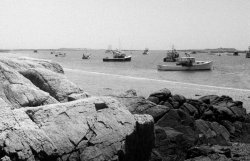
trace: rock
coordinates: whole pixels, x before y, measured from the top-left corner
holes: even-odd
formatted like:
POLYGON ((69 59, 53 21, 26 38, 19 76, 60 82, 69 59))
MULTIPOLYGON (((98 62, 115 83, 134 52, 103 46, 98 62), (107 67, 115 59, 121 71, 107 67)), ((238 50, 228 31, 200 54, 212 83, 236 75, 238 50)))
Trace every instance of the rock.
POLYGON ((206 145, 203 145, 199 146, 195 146, 191 148, 188 150, 186 159, 193 158, 201 156, 209 156, 207 155, 215 153, 214 149, 211 147, 206 145))
POLYGON ((180 106, 181 105, 186 102, 186 99, 183 95, 177 94, 173 95, 172 97, 175 101, 179 102, 180 106))
POLYGON ((122 156, 125 158, 119 158, 120 160, 133 161, 146 161, 150 159, 152 150, 154 146, 155 141, 154 130, 154 123, 153 118, 149 115, 136 115, 138 114, 134 115, 136 122, 136 128, 134 132, 130 135, 126 137, 126 139, 125 146, 126 144, 125 151, 125 155, 122 156))
POLYGON ((82 99, 90 97, 90 94, 89 94, 85 92, 81 93, 75 93, 68 95, 68 101, 72 101, 80 99, 82 99))
POLYGON ((31 106, 36 106, 55 103, 59 102, 57 101, 52 97, 48 93, 41 90, 20 74, 16 71, 4 64, 0 62, 0 73, 1 77, 0 82, 0 94, 2 99, 9 104, 12 105, 12 108, 17 108, 31 106))
POLYGON ((195 117, 196 118, 200 117, 199 116, 199 113, 197 109, 192 105, 188 103, 184 103, 180 108, 184 111, 188 113, 190 115, 195 117))
POLYGON ((247 116, 246 109, 242 107, 242 102, 236 101, 238 102, 234 102, 234 105, 229 106, 228 108, 232 111, 234 115, 233 118, 238 121, 245 121, 245 120, 247 116))
POLYGON ((166 100, 171 104, 174 109, 179 109, 180 105, 180 103, 175 100, 171 97, 168 98, 170 99, 166 100))
POLYGON ((135 91, 137 90, 131 89, 129 90, 128 90, 118 96, 122 97, 137 97, 137 92, 135 91))
POLYGON ((155 106, 144 111, 145 114, 151 115, 154 119, 155 123, 156 122, 166 114, 170 109, 169 107, 161 105, 156 105, 158 106, 155 106))
POLYGON ((33 68, 41 68, 49 70, 54 72, 63 74, 64 72, 63 68, 57 63, 53 62, 49 60, 45 60, 32 58, 24 57, 11 57, 13 58, 0 57, 0 62, 5 65, 14 70, 19 72, 20 71, 21 71, 33 68))
POLYGON ((230 140, 229 141, 230 134, 224 126, 219 124, 220 123, 215 122, 211 122, 210 125, 211 129, 216 132, 216 133, 218 136, 222 136, 222 138, 226 141, 226 145, 229 145, 227 144, 230 140))
POLYGON ((171 95, 171 91, 165 88, 163 89, 162 89, 158 91, 154 92, 149 95, 149 97, 155 97, 159 98, 159 102, 162 101, 166 101, 171 95))
POLYGON ((172 158, 172 159, 176 157, 185 158, 186 151, 196 143, 198 138, 194 130, 194 119, 188 115, 188 114, 183 111, 179 109, 170 109, 156 124, 155 128, 158 129, 154 132, 156 132, 156 150, 160 153, 163 158, 168 158, 168 157, 172 158))
POLYGON ((217 153, 213 153, 215 154, 211 154, 208 156, 202 156, 189 159, 185 160, 186 161, 233 161, 229 158, 228 158, 224 155, 219 154, 217 153))
POLYGON ((168 127, 163 127, 155 126, 155 131, 156 141, 155 146, 154 153, 157 153, 156 158, 160 158, 164 161, 179 160, 183 160, 187 157, 186 156, 187 147, 185 138, 183 136, 184 134, 173 129, 174 128, 168 127))
POLYGON ((30 107, 19 109, 11 110, 9 106, 4 106, 3 112, 6 111, 0 119, 0 127, 2 132, 0 136, 1 155, 12 160, 40 160, 87 160, 116 160, 129 157, 136 158, 140 161, 146 159, 150 156, 153 145, 154 131, 153 121, 152 117, 148 115, 138 116, 133 116, 126 108, 113 98, 107 97, 89 97, 91 98, 82 99, 75 101, 65 103, 61 103, 36 107, 30 107))
POLYGON ((210 106, 199 100, 189 99, 187 99, 186 102, 190 104, 196 108, 198 110, 199 116, 200 118, 202 116, 204 112, 210 109, 210 106))
POLYGON ((195 121, 196 127, 196 132, 199 136, 199 139, 200 143, 210 144, 217 145, 230 145, 229 142, 229 138, 230 134, 225 127, 221 125, 216 122, 210 122, 199 119, 195 121))
POLYGON ((234 123, 229 122, 231 121, 226 120, 222 120, 221 123, 228 131, 231 135, 235 133, 235 128, 233 124, 234 123))
POLYGON ((215 115, 212 110, 209 109, 205 111, 201 117, 201 119, 208 121, 213 121, 217 120, 215 116, 215 115))
POLYGON ((61 102, 67 102, 68 100, 69 95, 73 94, 74 93, 76 94, 83 93, 83 91, 73 83, 68 80, 64 75, 50 71, 51 70, 41 69, 29 69, 27 70, 19 72, 28 79, 35 85, 41 89, 42 90, 47 92, 53 97, 57 100, 61 102))
POLYGON ((156 104, 159 104, 160 103, 160 99, 159 98, 154 96, 151 96, 146 99, 156 104))
POLYGON ((122 95, 114 96, 115 95, 111 96, 114 97, 120 101, 120 102, 126 106, 129 111, 133 114, 147 114, 151 115, 154 119, 155 122, 159 120, 164 114, 170 110, 170 108, 166 106, 162 105, 157 105, 154 103, 150 101, 145 99, 146 98, 134 96, 132 97, 120 96, 122 95))
POLYGON ((111 96, 113 97, 120 101, 120 102, 126 106, 129 111, 133 114, 143 114, 147 113, 145 111, 156 106, 156 104, 142 97, 125 97, 115 96, 111 96))
POLYGON ((173 109, 173 107, 170 103, 166 101, 166 103, 165 101, 163 105, 169 107, 171 109, 173 109))
POLYGON ((216 100, 220 99, 219 98, 219 96, 215 95, 206 95, 208 96, 204 96, 198 99, 198 100, 203 102, 207 104, 213 104, 215 101, 216 100))

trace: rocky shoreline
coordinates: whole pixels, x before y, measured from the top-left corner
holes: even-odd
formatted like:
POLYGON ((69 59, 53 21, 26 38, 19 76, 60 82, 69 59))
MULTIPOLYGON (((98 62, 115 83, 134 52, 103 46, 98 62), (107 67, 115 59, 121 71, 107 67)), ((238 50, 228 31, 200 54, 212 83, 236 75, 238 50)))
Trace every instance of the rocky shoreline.
POLYGON ((63 68, 59 64, 45 60, 26 58, 0 58, 0 82, 1 94, 0 101, 1 114, 0 121, 0 160, 5 161, 26 161, 44 161, 48 160, 63 161, 72 161, 76 160, 93 161, 181 161, 186 160, 191 161, 202 160, 206 161, 215 160, 250 160, 250 154, 250 116, 240 101, 235 101, 229 96, 208 95, 193 100, 179 94, 174 94, 169 90, 165 88, 150 94, 148 98, 137 96, 136 90, 130 90, 120 94, 111 94, 97 97, 87 93, 65 77, 63 68))

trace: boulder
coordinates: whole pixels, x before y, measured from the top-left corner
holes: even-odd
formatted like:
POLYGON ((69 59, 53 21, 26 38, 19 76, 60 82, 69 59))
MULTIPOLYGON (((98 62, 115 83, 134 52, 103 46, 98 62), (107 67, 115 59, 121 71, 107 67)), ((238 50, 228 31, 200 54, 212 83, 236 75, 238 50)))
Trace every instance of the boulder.
POLYGON ((157 122, 164 114, 170 110, 170 107, 169 107, 162 105, 157 105, 154 103, 142 97, 134 96, 133 95, 125 96, 121 94, 117 95, 113 95, 112 97, 114 97, 127 107, 128 110, 133 114, 146 114, 151 115, 154 119, 155 122, 157 122))
POLYGON ((165 160, 173 160, 173 158, 177 158, 181 159, 185 158, 186 153, 188 149, 196 144, 198 137, 195 132, 194 129, 195 129, 194 124, 194 119, 191 117, 185 112, 179 109, 171 109, 160 119, 159 119, 155 126, 156 138, 156 149, 165 160))
POLYGON ((37 68, 35 69, 30 69, 23 71, 20 72, 23 76, 30 80, 34 85, 38 87, 42 90, 49 93, 50 95, 60 102, 66 102, 70 101, 68 100, 69 95, 83 93, 83 91, 73 83, 68 80, 64 75, 50 71, 51 70, 37 68))
POLYGON ((159 104, 160 103, 160 99, 157 97, 153 96, 149 96, 147 99, 147 100, 152 102, 156 104, 159 104))
POLYGON ((132 161, 146 161, 150 159, 152 150, 154 146, 155 142, 154 127, 154 123, 153 118, 149 115, 139 115, 135 114, 134 116, 136 121, 136 127, 134 132, 130 135, 126 137, 124 153, 123 157, 118 158, 121 160, 132 161))
POLYGON ((180 108, 184 111, 188 113, 190 115, 196 117, 194 118, 199 118, 199 111, 192 105, 188 103, 184 103, 180 108))
POLYGON ((177 94, 173 95, 172 97, 175 101, 179 102, 180 106, 181 105, 186 102, 186 99, 183 95, 177 94))
POLYGON ((214 104, 215 100, 218 100, 219 98, 219 96, 215 95, 205 95, 207 96, 200 97, 198 100, 203 102, 207 104, 214 104))
POLYGON ((0 62, 4 64, 10 68, 16 71, 21 71, 34 68, 41 68, 49 70, 54 72, 63 74, 64 72, 63 68, 57 63, 53 62, 49 60, 38 59, 26 57, 14 57, 8 58, 4 57, 0 57, 0 62))
POLYGON ((155 148, 153 151, 155 161, 156 159, 158 160, 162 159, 164 161, 180 160, 180 161, 185 159, 186 157, 186 152, 188 148, 186 144, 186 140, 183 136, 184 134, 178 131, 177 131, 173 128, 169 127, 165 127, 155 126, 155 133, 156 139, 155 144, 155 148))
POLYGON ((198 111, 199 115, 198 117, 202 117, 203 113, 211 108, 210 107, 208 104, 207 104, 199 100, 189 99, 188 99, 185 101, 195 107, 198 111))
POLYGON ((49 95, 49 93, 42 91, 31 82, 16 71, 7 65, 0 62, 0 76, 1 74, 0 83, 0 94, 2 99, 6 102, 13 106, 11 107, 13 108, 17 108, 31 106, 36 106, 50 104, 57 103, 58 101, 49 95))
POLYGON ((169 89, 163 88, 165 89, 162 89, 158 91, 154 92, 149 95, 149 97, 157 97, 159 100, 159 102, 164 101, 166 101, 171 95, 171 91, 169 89))
POLYGON ((128 160, 128 156, 131 158, 137 158, 138 161, 149 159, 154 142, 154 132, 153 119, 150 115, 137 116, 133 116, 126 108, 113 98, 107 97, 92 97, 71 102, 54 104, 35 107, 30 107, 11 110, 10 106, 6 106, 0 111, 5 111, 0 121, 0 127, 2 132, 0 138, 1 156, 6 159, 15 160, 66 160, 82 160, 86 161, 103 160, 128 160))
POLYGON ((154 119, 155 123, 156 122, 166 114, 170 109, 169 107, 161 105, 157 105, 144 111, 145 114, 151 115, 154 119))
POLYGON ((196 128, 196 132, 199 136, 199 140, 200 144, 205 143, 205 144, 222 145, 230 145, 229 143, 230 139, 229 141, 230 134, 225 127, 221 125, 216 122, 211 122, 205 121, 201 119, 197 119, 199 120, 195 120, 196 128))

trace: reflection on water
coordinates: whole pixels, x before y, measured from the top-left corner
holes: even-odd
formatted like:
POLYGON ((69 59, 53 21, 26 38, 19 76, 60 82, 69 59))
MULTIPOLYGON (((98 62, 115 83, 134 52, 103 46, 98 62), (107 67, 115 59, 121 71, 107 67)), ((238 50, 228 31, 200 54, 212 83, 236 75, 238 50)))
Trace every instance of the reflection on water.
MULTIPOLYGON (((142 77, 158 79, 198 84, 218 86, 239 88, 246 89, 250 89, 250 59, 246 59, 244 54, 240 54, 240 56, 229 56, 226 54, 220 54, 222 56, 212 55, 201 53, 190 55, 196 57, 196 60, 212 60, 214 65, 214 70, 210 71, 161 71, 157 71, 156 66, 159 64, 164 64, 163 59, 166 55, 166 51, 152 51, 147 55, 142 55, 142 51, 133 51, 132 58, 132 62, 103 62, 102 58, 109 56, 111 57, 111 54, 105 54, 104 50, 95 50, 90 52, 92 57, 88 60, 83 60, 81 59, 83 51, 64 51, 67 53, 67 57, 62 58, 60 57, 56 57, 48 52, 50 51, 45 52, 45 51, 36 53, 30 52, 24 52, 29 56, 53 60, 60 63, 65 67, 89 71, 108 73, 115 74, 126 75, 138 77, 142 77)), ((180 56, 185 56, 182 52, 180 56)), ((127 55, 130 55, 130 52, 127 52, 127 55)))

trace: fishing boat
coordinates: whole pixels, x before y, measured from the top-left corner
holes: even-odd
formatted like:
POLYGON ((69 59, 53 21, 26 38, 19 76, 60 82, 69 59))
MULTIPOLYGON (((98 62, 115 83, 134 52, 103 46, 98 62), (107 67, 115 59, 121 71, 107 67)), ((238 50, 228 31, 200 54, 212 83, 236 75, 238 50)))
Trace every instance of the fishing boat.
POLYGON ((66 55, 66 53, 63 53, 59 52, 55 54, 55 57, 65 57, 66 55))
POLYGON ((188 71, 205 70, 211 70, 213 62, 211 61, 196 61, 194 57, 182 57, 178 59, 176 65, 158 65, 157 68, 160 71, 188 71))
POLYGON ((82 59, 90 59, 90 55, 92 54, 89 54, 87 50, 85 50, 82 56, 82 59))
POLYGON ((173 46, 172 49, 172 50, 168 52, 167 53, 166 57, 164 58, 163 59, 164 62, 176 62, 179 56, 179 54, 174 48, 173 46))
POLYGON ((250 58, 250 46, 248 47, 249 51, 246 52, 246 58, 250 58))
POLYGON ((146 47, 142 54, 144 55, 148 55, 149 53, 149 49, 147 48, 146 47))
POLYGON ((126 54, 118 50, 111 50, 112 54, 113 54, 113 58, 108 58, 110 57, 103 58, 103 61, 106 62, 122 62, 131 61, 132 56, 131 58, 131 56, 126 56, 126 54))

